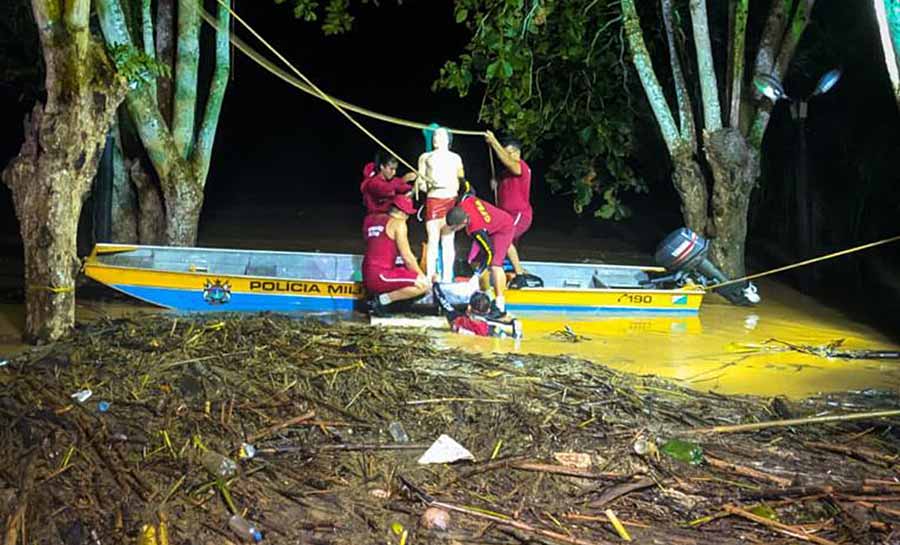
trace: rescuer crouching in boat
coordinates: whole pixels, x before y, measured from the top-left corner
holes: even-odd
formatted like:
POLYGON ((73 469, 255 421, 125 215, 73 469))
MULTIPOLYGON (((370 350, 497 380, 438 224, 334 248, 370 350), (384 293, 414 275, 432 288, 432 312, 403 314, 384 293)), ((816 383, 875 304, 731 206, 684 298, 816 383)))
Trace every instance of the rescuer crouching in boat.
POLYGON ((410 197, 403 195, 397 195, 392 202, 387 214, 367 214, 363 226, 363 234, 366 241, 366 250, 362 265, 363 279, 366 290, 372 297, 368 302, 370 313, 375 316, 385 316, 388 305, 400 301, 417 298, 427 293, 430 289, 430 282, 416 261, 408 242, 407 219, 417 211, 410 197))

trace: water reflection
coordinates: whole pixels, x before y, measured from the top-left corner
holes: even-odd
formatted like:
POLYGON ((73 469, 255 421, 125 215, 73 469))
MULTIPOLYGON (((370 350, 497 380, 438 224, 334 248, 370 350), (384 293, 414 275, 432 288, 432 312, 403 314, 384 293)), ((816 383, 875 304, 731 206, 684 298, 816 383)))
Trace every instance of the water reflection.
POLYGON ((790 350, 770 340, 776 339, 798 345, 822 346, 843 338, 842 349, 858 350, 898 348, 883 335, 784 286, 764 282, 765 303, 753 308, 735 307, 716 297, 708 297, 698 317, 611 317, 588 319, 581 315, 522 316, 527 338, 517 343, 512 341, 443 335, 442 342, 448 346, 480 351, 573 355, 634 373, 659 375, 675 379, 688 386, 717 392, 802 397, 821 392, 874 388, 900 392, 900 360, 854 360, 832 359, 790 350), (570 336, 556 334, 566 326, 586 340, 571 343, 570 336))

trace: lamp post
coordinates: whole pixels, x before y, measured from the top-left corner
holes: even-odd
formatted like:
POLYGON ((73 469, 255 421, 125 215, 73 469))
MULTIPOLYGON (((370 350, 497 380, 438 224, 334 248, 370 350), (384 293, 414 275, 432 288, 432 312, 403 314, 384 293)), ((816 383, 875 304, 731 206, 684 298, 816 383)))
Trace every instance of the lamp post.
MULTIPOLYGON (((769 75, 761 75, 754 78, 754 85, 760 93, 774 103, 786 99, 790 104, 791 116, 794 122, 796 149, 794 196, 796 201, 796 215, 795 219, 796 233, 796 250, 799 257, 809 257, 816 248, 815 229, 813 224, 814 200, 811 196, 809 189, 805 124, 808 110, 808 102, 815 97, 829 92, 836 84, 842 75, 841 70, 836 68, 829 71, 822 75, 812 93, 803 99, 795 99, 787 95, 781 83, 776 77, 769 75)), ((801 284, 809 285, 814 284, 815 278, 814 271, 807 269, 800 275, 801 284)))

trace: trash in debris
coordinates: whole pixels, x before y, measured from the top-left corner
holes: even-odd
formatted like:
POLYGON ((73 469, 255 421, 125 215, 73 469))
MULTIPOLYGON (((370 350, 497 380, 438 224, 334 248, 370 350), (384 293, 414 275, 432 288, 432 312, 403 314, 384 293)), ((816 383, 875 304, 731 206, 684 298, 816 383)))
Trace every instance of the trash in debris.
POLYGON ((158 545, 156 526, 149 524, 145 524, 141 529, 138 541, 138 545, 158 545))
POLYGON ((418 460, 418 464, 436 464, 451 463, 463 460, 470 460, 474 461, 474 456, 465 448, 453 439, 445 434, 442 434, 418 460))
POLYGON ((253 459, 255 456, 257 451, 254 445, 244 442, 241 446, 239 453, 239 458, 242 460, 246 460, 253 459))
POLYGON ((77 402, 82 403, 88 400, 92 395, 92 391, 89 389, 84 389, 71 394, 71 398, 75 399, 77 402))
POLYGON ((634 452, 639 455, 654 455, 658 454, 657 444, 651 439, 641 437, 634 442, 633 447, 634 452))
POLYGON ((212 475, 218 478, 227 479, 235 475, 237 471, 237 464, 231 459, 221 454, 211 450, 206 450, 201 457, 200 461, 204 468, 212 475))
POLYGON ((554 457, 561 465, 583 469, 591 468, 592 463, 591 454, 574 452, 559 452, 554 453, 554 457))
POLYGON ((5 359, 0 359, 0 367, 3 367, 9 364, 9 360, 5 359))
POLYGON ((110 407, 110 403, 106 401, 99 401, 97 407, 99 412, 100 412, 104 413, 108 411, 110 407))
POLYGON ((670 439, 661 446, 659 450, 674 459, 693 465, 698 465, 702 463, 703 459, 703 452, 702 447, 694 443, 689 442, 677 439, 670 439))
POLYGON ((450 513, 443 509, 435 507, 428 507, 423 513, 421 517, 421 523, 425 528, 432 529, 445 530, 449 528, 450 522, 450 513))
POLYGON ((394 421, 388 426, 388 430, 393 440, 398 443, 407 443, 411 441, 403 426, 400 422, 394 421))
POLYGON ((256 526, 239 515, 235 514, 230 517, 228 523, 229 526, 234 532, 245 540, 249 540, 258 543, 262 541, 263 537, 260 531, 256 526))
POLYGON ((550 336, 558 340, 575 343, 589 340, 592 338, 578 334, 568 325, 564 325, 563 329, 551 333, 550 336))

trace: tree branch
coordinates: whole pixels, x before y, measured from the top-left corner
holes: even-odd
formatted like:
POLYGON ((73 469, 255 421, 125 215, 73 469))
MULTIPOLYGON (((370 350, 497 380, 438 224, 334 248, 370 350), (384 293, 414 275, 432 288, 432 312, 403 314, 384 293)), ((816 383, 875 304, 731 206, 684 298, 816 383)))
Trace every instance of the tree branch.
MULTIPOLYGON (((146 88, 130 91, 126 98, 126 104, 142 143, 160 179, 165 181, 174 167, 174 160, 179 157, 173 138, 166 125, 154 100, 150 96, 146 88)), ((129 34, 124 13, 118 0, 97 0, 97 12, 104 38, 108 44, 134 45, 129 34)))
POLYGON ((210 162, 211 152, 216 132, 222 104, 228 81, 230 62, 229 54, 230 50, 229 32, 230 14, 228 10, 231 0, 225 0, 218 6, 218 25, 216 31, 215 65, 203 119, 198 131, 196 144, 193 154, 192 161, 201 185, 205 185, 210 162))
POLYGON ((175 89, 172 131, 179 155, 186 159, 190 157, 195 128, 196 106, 199 58, 199 36, 200 26, 199 5, 197 0, 178 0, 178 19, 177 24, 178 34, 175 79, 175 89))
POLYGON ((874 6, 884 58, 892 90, 899 107, 900 107, 900 65, 898 65, 897 50, 896 44, 900 41, 900 23, 895 16, 889 16, 886 10, 886 5, 892 0, 873 0, 874 6), (893 32, 896 27, 897 33, 893 32))
POLYGON ((59 76, 56 58, 50 51, 54 46, 57 29, 60 25, 62 14, 62 10, 58 0, 32 0, 32 11, 37 27, 41 43, 45 68, 45 87, 47 91, 46 113, 56 112, 57 107, 59 87, 56 82, 59 76))
POLYGON ((658 124, 670 155, 674 157, 683 145, 673 117, 660 84, 652 66, 652 62, 643 37, 639 18, 635 8, 634 0, 621 0, 621 7, 623 12, 625 33, 632 53, 634 63, 646 95, 658 124))
POLYGON ((776 58, 774 73, 779 80, 783 80, 786 74, 788 66, 793 58, 799 43, 808 25, 815 0, 799 0, 797 7, 776 58))
MULTIPOLYGON (((151 14, 151 0, 141 0, 141 13, 142 33, 143 51, 150 59, 156 59, 155 50, 155 45, 153 27, 153 22, 151 14)), ((152 78, 148 85, 152 97, 156 102, 157 89, 156 78, 152 78)))
POLYGON ((718 85, 712 55, 706 4, 706 0, 690 0, 690 8, 695 47, 697 58, 704 118, 704 130, 715 131, 722 128, 721 113, 721 107, 718 94, 718 85))
POLYGON ((776 57, 782 42, 788 19, 792 2, 791 0, 774 0, 770 9, 755 61, 754 76, 760 75, 771 74, 774 67, 776 57))
POLYGON ((87 47, 90 37, 89 26, 90 0, 65 0, 65 22, 68 32, 73 36, 76 47, 76 53, 79 59, 84 59, 87 53, 87 47))
MULTIPOLYGON (((796 10, 791 20, 787 33, 775 58, 772 73, 779 79, 783 79, 786 72, 809 21, 816 0, 799 0, 796 10)), ((772 105, 768 100, 764 102, 757 112, 750 130, 749 138, 752 145, 757 149, 761 146, 762 140, 769 121, 772 105)))
POLYGON ((672 19, 672 0, 661 0, 661 6, 671 66, 675 89, 677 106, 679 114, 679 121, 681 138, 690 148, 692 152, 696 152, 696 128, 693 113, 693 106, 688 91, 676 45, 674 26, 672 19))
POLYGON ((748 9, 748 0, 732 0, 730 7, 730 19, 732 26, 729 33, 732 41, 730 70, 731 86, 729 114, 729 127, 740 129, 741 110, 745 57, 745 46, 748 9))
POLYGON ((174 23, 175 0, 157 0, 156 41, 157 61, 169 67, 170 74, 157 79, 158 92, 157 97, 161 112, 170 127, 172 122, 173 88, 172 75, 175 71, 174 62, 174 37, 173 33, 174 23))

